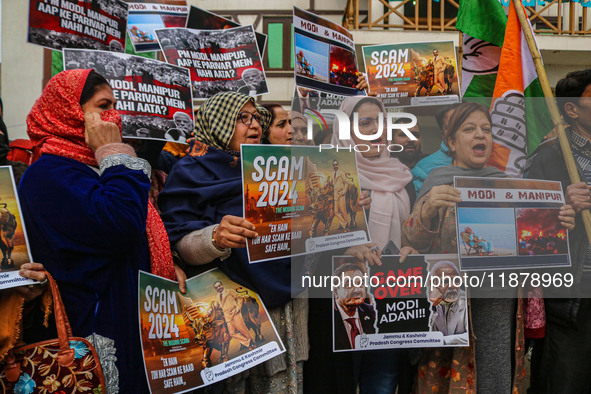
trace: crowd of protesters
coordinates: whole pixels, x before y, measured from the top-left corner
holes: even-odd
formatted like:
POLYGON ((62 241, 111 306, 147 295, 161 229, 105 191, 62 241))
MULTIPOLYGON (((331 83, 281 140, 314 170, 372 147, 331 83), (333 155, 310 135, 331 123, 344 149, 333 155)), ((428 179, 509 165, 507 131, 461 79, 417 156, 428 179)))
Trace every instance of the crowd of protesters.
MULTIPOLYGON (((302 259, 288 258, 250 265, 245 248, 247 238, 257 238, 256 227, 243 216, 240 144, 313 144, 305 134, 306 116, 276 104, 259 105, 253 98, 238 92, 221 92, 202 102, 195 116, 195 130, 186 145, 153 141, 126 143, 121 136, 121 117, 115 109, 115 98, 107 81, 95 71, 78 69, 60 72, 49 81, 27 118, 27 133, 41 154, 20 179, 19 196, 34 262, 21 266, 20 274, 42 284, 0 291, 0 362, 16 343, 52 333, 30 334, 20 329, 26 304, 37 302, 47 311, 44 268, 57 280, 75 336, 99 335, 116 352, 116 362, 103 366, 106 378, 105 392, 147 393, 137 318, 139 269, 177 281, 183 293, 186 279, 217 266, 232 280, 257 292, 269 310, 269 314, 288 351, 255 368, 202 390, 215 393, 325 393, 466 392, 499 393, 525 392, 528 386, 533 393, 586 392, 591 391, 591 301, 587 298, 545 299, 546 336, 534 342, 530 382, 525 370, 527 348, 533 343, 525 336, 522 293, 504 298, 469 298, 469 346, 441 348, 332 353, 332 299, 293 298, 292 267, 302 259)), ((411 129, 417 140, 396 134, 393 142, 405 147, 404 151, 392 154, 373 145, 369 151, 356 153, 361 192, 357 204, 366 211, 371 244, 346 248, 341 252, 372 264, 380 264, 381 251, 391 240, 403 255, 457 253, 456 204, 462 200, 453 185, 453 176, 506 177, 505 173, 486 165, 493 148, 492 121, 487 107, 476 103, 464 103, 446 107, 435 115, 443 138, 439 151, 427 156, 422 152, 420 127, 411 129)), ((580 214, 591 205, 591 69, 570 73, 555 86, 559 107, 582 182, 571 185, 558 141, 537 152, 526 174, 530 178, 562 181, 567 203, 557 217, 569 236, 572 267, 576 282, 584 286, 591 278, 591 252, 580 214)), ((376 97, 346 97, 339 110, 369 120, 359 126, 362 134, 375 135, 384 105, 376 97)), ((6 161, 8 131, 0 121, 0 162, 20 166, 6 161)), ((349 141, 339 140, 336 125, 331 133, 333 146, 347 147, 358 143, 356 134, 349 141)), ((304 257, 306 268, 321 270, 322 253, 304 257)), ((358 89, 367 86, 361 78, 358 89)), ((244 347, 254 346, 245 338, 244 347)))

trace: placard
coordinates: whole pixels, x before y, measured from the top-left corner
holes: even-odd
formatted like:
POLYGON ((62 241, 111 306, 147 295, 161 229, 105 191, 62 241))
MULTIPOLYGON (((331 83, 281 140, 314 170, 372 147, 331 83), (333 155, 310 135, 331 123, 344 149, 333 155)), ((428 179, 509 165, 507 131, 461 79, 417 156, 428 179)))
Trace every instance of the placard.
POLYGON ((355 88, 359 74, 355 46, 352 34, 341 26, 331 21, 294 6, 293 22, 294 30, 294 52, 295 66, 294 66, 296 86, 304 88, 347 96, 363 95, 366 93, 355 88))
POLYGON ((139 53, 144 52, 161 50, 160 49, 154 30, 161 28, 185 27, 189 10, 186 0, 125 0, 129 5, 129 15, 128 19, 127 30, 135 52, 139 53))
POLYGON ((51 49, 58 50, 65 48, 81 48, 124 52, 126 39, 125 34, 128 15, 128 5, 120 0, 94 0, 81 2, 74 0, 29 0, 29 13, 28 42, 51 49))
POLYGON ((347 351, 359 351, 379 349, 468 346, 469 342, 467 297, 464 288, 437 282, 439 278, 460 276, 456 255, 410 255, 401 264, 398 256, 382 256, 382 265, 371 266, 351 256, 333 257, 333 302, 332 308, 333 326, 333 348, 334 352, 347 351))
POLYGON ((193 86, 193 99, 206 99, 221 91, 237 91, 252 96, 268 93, 268 87, 252 25, 220 30, 197 30, 176 28, 155 30, 167 62, 176 65, 189 69, 193 86))
POLYGON ((370 242, 364 210, 357 204, 360 191, 355 152, 330 150, 321 152, 317 146, 248 145, 242 144, 241 151, 244 204, 244 217, 255 225, 259 238, 246 240, 250 263, 309 253, 326 251, 370 242))
POLYGON ((426 42, 398 44, 386 44, 367 46, 362 47, 363 54, 368 83, 370 92, 375 93, 381 98, 386 106, 408 106, 450 104, 459 102, 460 92, 454 43, 450 40, 440 42, 426 42))
POLYGON ((38 282, 34 280, 22 277, 17 273, 22 265, 33 261, 30 250, 24 222, 22 219, 22 214, 15 184, 12 168, 11 166, 0 166, 0 250, 1 254, 0 267, 0 289, 4 289, 24 285, 36 284, 38 282))
POLYGON ((187 290, 185 295, 179 292, 178 283, 145 272, 139 271, 139 305, 140 331, 146 373, 151 393, 180 393, 210 385, 251 368, 284 352, 285 348, 277 333, 266 309, 260 298, 255 292, 232 281, 217 268, 186 280, 187 290))
POLYGON ((194 129, 194 119, 189 72, 184 68, 139 56, 101 51, 64 49, 64 69, 93 69, 106 78, 111 86, 116 100, 116 108, 121 115, 123 126, 123 137, 130 138, 163 140, 184 143, 194 129))
POLYGON ((571 265, 568 240, 568 231, 562 227, 558 219, 559 210, 565 203, 561 183, 555 181, 496 178, 454 177, 454 185, 461 193, 461 201, 456 208, 456 219, 458 252, 462 271, 497 270, 506 269, 560 267, 571 265))

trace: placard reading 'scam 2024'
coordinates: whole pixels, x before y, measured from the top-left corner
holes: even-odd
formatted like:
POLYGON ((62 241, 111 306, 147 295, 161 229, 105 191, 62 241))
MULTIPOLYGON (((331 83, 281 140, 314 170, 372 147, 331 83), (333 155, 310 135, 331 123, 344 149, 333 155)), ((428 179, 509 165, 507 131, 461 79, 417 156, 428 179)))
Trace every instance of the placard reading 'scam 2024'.
POLYGON ((375 93, 381 98, 386 106, 404 106, 448 104, 459 102, 459 87, 455 49, 453 42, 428 42, 397 44, 387 44, 362 47, 370 92, 375 93))
POLYGON ((0 166, 0 227, 2 234, 0 241, 1 260, 0 261, 0 290, 7 288, 38 283, 39 282, 22 277, 18 273, 21 265, 33 261, 31 257, 25 227, 15 186, 14 178, 11 166, 0 166))
POLYGON ((454 185, 461 193, 461 202, 457 204, 456 222, 461 271, 493 270, 527 268, 562 267, 571 265, 569 253, 568 232, 560 223, 558 216, 561 208, 565 203, 561 183, 555 181, 497 178, 454 177, 454 185))
POLYGON ((214 269, 187 280, 187 290, 185 294, 180 293, 178 283, 144 272, 139 272, 139 311, 142 347, 147 378, 151 393, 181 393, 218 382, 255 366, 284 352, 285 348, 279 337, 264 305, 256 293, 234 282, 218 269, 214 269))
POLYGON ((259 238, 246 240, 250 263, 307 253, 325 251, 367 243, 369 239, 364 211, 357 203, 360 192, 355 152, 330 150, 319 152, 319 147, 267 145, 241 145, 244 203, 244 217, 255 225, 259 238))

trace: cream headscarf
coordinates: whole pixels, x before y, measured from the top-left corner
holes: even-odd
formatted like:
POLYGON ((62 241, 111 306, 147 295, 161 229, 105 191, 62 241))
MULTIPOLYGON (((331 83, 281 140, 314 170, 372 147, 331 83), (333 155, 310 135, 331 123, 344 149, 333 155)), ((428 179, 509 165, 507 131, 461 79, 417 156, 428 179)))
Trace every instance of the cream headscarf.
MULTIPOLYGON (((360 152, 356 154, 360 185, 361 188, 371 190, 371 201, 368 223, 371 240, 383 249, 390 239, 398 246, 401 247, 401 225, 408 217, 410 213, 410 199, 404 187, 413 179, 409 168, 403 164, 396 158, 391 158, 385 146, 378 157, 369 159, 363 157, 360 152)), ((361 101, 378 105, 386 117, 386 111, 380 99, 356 96, 346 98, 341 105, 340 109, 352 119, 352 113, 361 101)), ((337 145, 341 147, 349 147, 356 143, 352 140, 338 140, 338 122, 335 122, 333 130, 332 145, 337 145)))

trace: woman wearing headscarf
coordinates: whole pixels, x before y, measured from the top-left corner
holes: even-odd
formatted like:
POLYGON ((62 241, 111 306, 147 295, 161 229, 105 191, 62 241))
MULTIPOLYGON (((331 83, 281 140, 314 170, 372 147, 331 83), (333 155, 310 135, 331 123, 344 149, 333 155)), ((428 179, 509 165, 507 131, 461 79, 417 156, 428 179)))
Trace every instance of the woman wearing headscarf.
POLYGON ((230 378, 226 383, 228 391, 244 391, 246 382, 244 377, 250 374, 249 389, 255 392, 296 392, 301 389, 298 363, 307 358, 306 311, 300 308, 294 308, 291 299, 291 277, 290 258, 250 264, 245 248, 247 238, 256 238, 255 226, 243 218, 242 178, 240 160, 240 144, 259 144, 263 132, 269 125, 270 113, 255 103, 253 98, 237 92, 223 92, 215 95, 201 105, 195 121, 195 138, 191 140, 188 154, 173 167, 164 189, 159 196, 159 206, 172 244, 184 262, 188 273, 195 274, 218 266, 230 279, 257 292, 270 310, 271 317, 278 316, 275 324, 287 348, 286 354, 275 358, 264 364, 264 373, 260 374, 250 371, 238 378, 230 378))
MULTIPOLYGON (((426 392, 437 386, 439 392, 461 392, 498 393, 523 392, 525 385, 523 318, 522 303, 516 301, 517 294, 510 293, 507 298, 474 298, 469 300, 470 346, 440 349, 424 349, 418 372, 418 392, 426 392)), ((446 142, 453 159, 452 165, 433 170, 424 183, 410 217, 403 225, 403 244, 409 244, 422 253, 457 253, 457 241, 455 204, 461 201, 459 191, 452 186, 454 176, 491 177, 508 177, 504 172, 486 165, 492 149, 492 121, 487 108, 477 103, 464 103, 456 108, 450 119, 446 142)), ((574 227, 574 212, 570 206, 565 206, 560 210, 559 219, 564 227, 570 229, 574 227)))
POLYGON ((41 147, 42 156, 28 169, 19 186, 19 194, 33 257, 43 263, 58 282, 74 336, 90 336, 98 348, 116 358, 116 363, 103 363, 108 393, 118 389, 122 393, 147 393, 148 389, 142 360, 137 313, 138 297, 138 270, 144 270, 171 279, 176 278, 165 229, 155 209, 148 201, 150 185, 150 167, 146 161, 137 157, 132 147, 122 143, 120 114, 114 109, 115 99, 108 83, 102 76, 91 70, 71 70, 59 73, 50 80, 27 117, 28 134, 34 144, 41 147))

